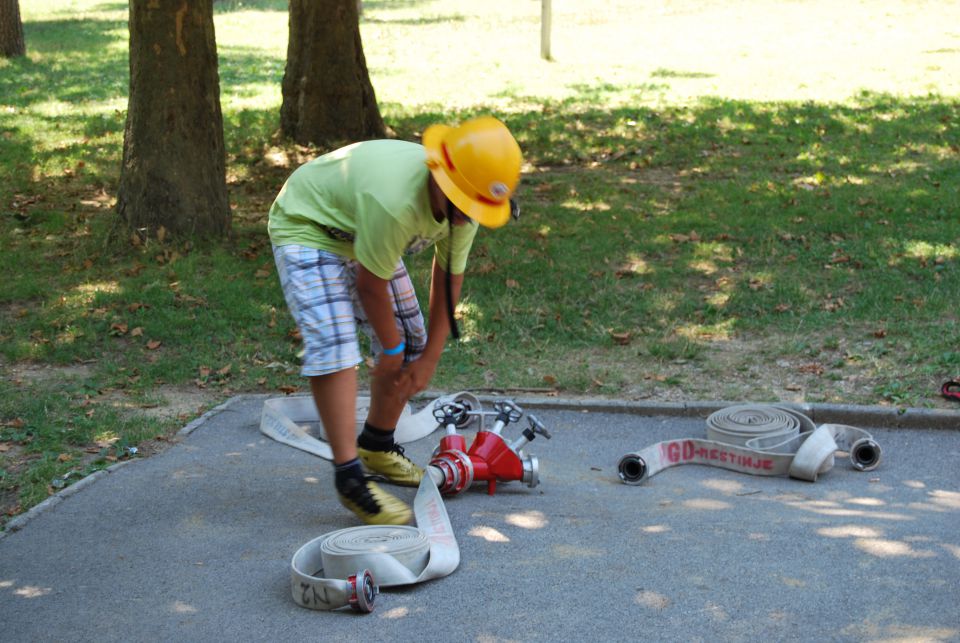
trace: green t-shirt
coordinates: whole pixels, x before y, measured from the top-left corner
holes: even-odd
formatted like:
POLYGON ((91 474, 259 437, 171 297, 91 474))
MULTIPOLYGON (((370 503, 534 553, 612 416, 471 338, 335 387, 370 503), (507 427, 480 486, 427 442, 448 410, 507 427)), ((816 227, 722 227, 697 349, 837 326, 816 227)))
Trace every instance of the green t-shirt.
MULTIPOLYGON (((301 166, 290 175, 270 209, 268 229, 272 244, 278 246, 295 244, 326 250, 357 261, 383 280, 391 278, 402 255, 415 253, 434 244, 437 262, 446 270, 450 244, 448 223, 436 221, 430 207, 428 193, 428 171, 425 149, 419 144, 396 140, 376 140, 357 143, 323 155, 301 166)), ((478 224, 472 223, 454 227, 451 260, 453 274, 463 274, 478 224)))

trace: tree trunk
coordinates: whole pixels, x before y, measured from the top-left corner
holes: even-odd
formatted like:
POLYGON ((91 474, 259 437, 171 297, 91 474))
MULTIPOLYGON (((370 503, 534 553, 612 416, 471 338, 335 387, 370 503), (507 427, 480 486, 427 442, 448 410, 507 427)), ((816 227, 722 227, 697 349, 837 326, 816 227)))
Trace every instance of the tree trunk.
POLYGON ((225 179, 225 156, 212 0, 130 0, 130 87, 117 211, 121 221, 144 238, 157 235, 161 227, 174 236, 207 238, 227 236, 230 230, 231 218, 225 179))
POLYGON ((7 58, 22 56, 26 54, 24 35, 18 0, 0 0, 0 56, 7 58))
POLYGON ((282 86, 281 128, 284 134, 300 144, 341 142, 384 137, 386 132, 366 66, 359 28, 358 3, 354 0, 290 0, 288 55, 282 86))

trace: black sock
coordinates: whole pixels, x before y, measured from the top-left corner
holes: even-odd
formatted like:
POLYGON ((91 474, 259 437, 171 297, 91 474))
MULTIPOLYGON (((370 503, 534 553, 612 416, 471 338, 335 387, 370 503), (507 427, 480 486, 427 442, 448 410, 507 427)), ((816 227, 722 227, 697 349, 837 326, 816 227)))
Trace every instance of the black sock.
POLYGON ((364 474, 362 466, 358 457, 352 460, 335 466, 335 485, 338 490, 343 492, 349 481, 354 479, 363 480, 364 474))
POLYGON ((365 422, 364 427, 357 441, 358 446, 365 449, 375 451, 390 451, 394 445, 394 429, 386 430, 377 428, 365 422))

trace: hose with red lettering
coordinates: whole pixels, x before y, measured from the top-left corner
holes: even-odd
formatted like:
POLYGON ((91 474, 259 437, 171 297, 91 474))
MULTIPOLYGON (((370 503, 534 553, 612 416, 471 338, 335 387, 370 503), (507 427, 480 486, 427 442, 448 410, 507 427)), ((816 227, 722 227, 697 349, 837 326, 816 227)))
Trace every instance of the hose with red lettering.
POLYGON ((863 471, 875 469, 881 461, 881 449, 868 432, 855 427, 837 424, 824 424, 818 428, 807 416, 788 408, 770 405, 737 405, 716 411, 707 418, 707 439, 688 438, 665 441, 623 456, 618 463, 619 478, 626 484, 638 485, 665 469, 682 464, 702 464, 755 475, 773 476, 784 475, 812 482, 834 466, 834 454, 838 451, 848 452, 853 468, 863 471))

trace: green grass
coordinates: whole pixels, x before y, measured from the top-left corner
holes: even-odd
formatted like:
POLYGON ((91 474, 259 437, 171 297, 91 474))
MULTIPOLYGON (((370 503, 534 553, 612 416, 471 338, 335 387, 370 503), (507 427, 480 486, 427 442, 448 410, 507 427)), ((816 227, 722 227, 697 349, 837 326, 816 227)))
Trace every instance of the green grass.
MULTIPOLYGON (((481 11, 472 3, 366 1, 362 23, 367 59, 385 120, 398 137, 415 140, 426 125, 493 111, 509 122, 525 153, 521 221, 502 230, 481 232, 472 254, 462 305, 463 342, 451 344, 434 380, 434 388, 552 389, 564 394, 673 400, 704 398, 946 406, 937 396, 939 382, 960 372, 960 268, 960 58, 948 16, 960 17, 951 2, 926 10, 906 2, 884 2, 884 20, 866 20, 861 6, 832 7, 834 21, 817 21, 819 36, 792 14, 825 8, 822 2, 738 4, 690 0, 656 11, 620 1, 588 13, 571 6, 555 16, 555 63, 538 60, 538 3, 497 2, 481 11), (707 24, 724 39, 691 38, 707 24), (853 36, 864 50, 850 57, 853 36)), ((276 136, 286 40, 286 2, 270 0, 217 2, 217 34, 234 237, 220 245, 197 247, 179 242, 108 242, 121 153, 127 89, 126 2, 40 0, 23 5, 28 57, 0 62, 0 360, 0 511, 16 514, 86 473, 146 449, 202 409, 157 413, 183 399, 207 406, 233 393, 305 390, 297 371, 298 343, 277 284, 264 225, 266 211, 290 170, 319 151, 292 146, 276 136)), ((430 258, 426 253, 408 264, 423 293, 430 258)))

